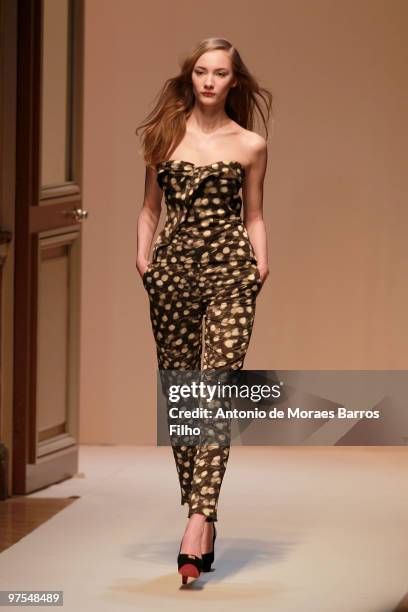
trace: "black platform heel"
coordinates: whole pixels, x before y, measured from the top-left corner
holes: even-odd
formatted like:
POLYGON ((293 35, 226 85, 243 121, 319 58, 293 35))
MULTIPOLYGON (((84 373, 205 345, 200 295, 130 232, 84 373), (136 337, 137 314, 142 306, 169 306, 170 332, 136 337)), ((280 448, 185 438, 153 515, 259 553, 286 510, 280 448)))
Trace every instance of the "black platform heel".
POLYGON ((180 553, 181 547, 181 543, 177 559, 178 567, 178 573, 182 575, 182 584, 187 584, 189 576, 194 579, 199 577, 202 570, 202 558, 195 555, 184 553, 180 553))
POLYGON ((213 536, 213 550, 207 553, 202 554, 202 570, 203 572, 207 572, 211 571, 211 566, 214 561, 214 545, 216 537, 216 531, 215 522, 213 522, 214 533, 213 536))

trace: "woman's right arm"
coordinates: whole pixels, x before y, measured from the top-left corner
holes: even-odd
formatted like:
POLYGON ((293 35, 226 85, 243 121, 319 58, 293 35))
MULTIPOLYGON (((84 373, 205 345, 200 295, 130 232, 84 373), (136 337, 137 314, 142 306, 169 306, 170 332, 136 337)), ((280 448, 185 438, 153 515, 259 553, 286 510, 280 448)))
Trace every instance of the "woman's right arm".
POLYGON ((142 277, 147 268, 149 261, 149 253, 152 241, 160 218, 162 197, 163 193, 157 181, 157 170, 151 167, 146 167, 145 184, 145 193, 142 208, 137 221, 137 250, 136 267, 142 277))

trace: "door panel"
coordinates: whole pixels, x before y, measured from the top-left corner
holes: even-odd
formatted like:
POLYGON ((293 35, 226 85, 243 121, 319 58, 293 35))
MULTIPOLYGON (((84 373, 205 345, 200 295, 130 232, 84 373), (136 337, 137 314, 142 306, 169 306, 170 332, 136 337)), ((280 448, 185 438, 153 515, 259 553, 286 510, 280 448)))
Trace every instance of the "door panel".
POLYGON ((39 247, 38 280, 37 349, 37 395, 36 399, 37 411, 37 440, 36 457, 41 457, 77 443, 78 437, 78 391, 77 368, 79 361, 79 280, 80 231, 61 234, 52 235, 40 234, 39 247))
POLYGON ((42 46, 43 50, 42 67, 42 127, 41 158, 41 178, 40 183, 43 188, 62 185, 72 179, 70 175, 71 141, 72 123, 70 113, 70 80, 69 75, 72 52, 72 34, 70 8, 69 0, 44 0, 43 7, 43 37, 42 46))

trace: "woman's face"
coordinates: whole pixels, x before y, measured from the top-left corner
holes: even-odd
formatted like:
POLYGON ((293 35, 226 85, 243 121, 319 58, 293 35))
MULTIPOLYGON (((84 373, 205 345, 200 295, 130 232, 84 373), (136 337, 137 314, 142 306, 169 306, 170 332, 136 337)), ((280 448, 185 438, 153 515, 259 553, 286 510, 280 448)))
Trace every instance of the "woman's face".
POLYGON ((235 85, 236 81, 233 73, 230 56, 225 50, 213 50, 204 53, 197 60, 192 72, 192 84, 195 97, 201 104, 210 105, 217 105, 225 101, 231 87, 235 85))

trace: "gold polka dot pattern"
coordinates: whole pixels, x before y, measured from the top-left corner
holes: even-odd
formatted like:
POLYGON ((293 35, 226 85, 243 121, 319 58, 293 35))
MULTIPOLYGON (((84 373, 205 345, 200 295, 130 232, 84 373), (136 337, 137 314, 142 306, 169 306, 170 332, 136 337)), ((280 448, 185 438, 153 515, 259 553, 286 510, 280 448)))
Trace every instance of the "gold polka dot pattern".
MULTIPOLYGON (((242 201, 238 193, 246 171, 238 161, 222 161, 200 167, 184 160, 169 160, 158 165, 158 181, 166 197, 167 216, 163 230, 155 242, 152 258, 142 279, 150 302, 150 316, 155 342, 159 370, 197 370, 242 369, 253 328, 257 297, 261 284, 256 258, 245 227, 240 218, 242 201), (204 332, 204 351, 201 343, 204 332)), ((215 442, 190 445, 176 444, 172 445, 181 491, 181 503, 189 506, 189 516, 197 512, 203 514, 207 521, 216 521, 219 495, 230 451, 229 440, 230 422, 217 419, 214 424, 215 442)))
POLYGON ((182 160, 170 160, 157 165, 157 180, 164 194, 167 211, 164 227, 156 239, 152 256, 152 262, 187 263, 199 261, 204 264, 235 260, 257 262, 245 227, 241 219, 242 200, 239 193, 245 176, 245 168, 237 161, 222 161, 204 166, 198 166, 182 160))

